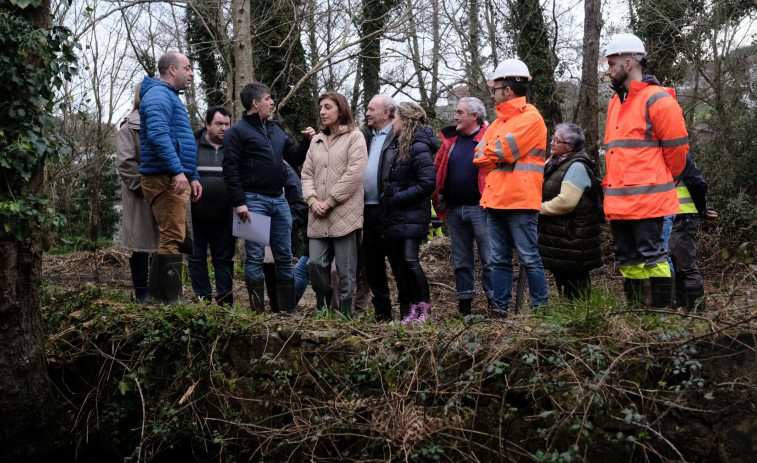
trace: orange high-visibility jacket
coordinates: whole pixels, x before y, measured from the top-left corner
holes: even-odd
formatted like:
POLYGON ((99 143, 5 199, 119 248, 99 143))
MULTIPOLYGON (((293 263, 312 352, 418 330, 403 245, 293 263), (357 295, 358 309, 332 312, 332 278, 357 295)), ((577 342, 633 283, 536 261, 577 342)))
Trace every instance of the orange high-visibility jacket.
POLYGON ((487 130, 481 142, 477 145, 473 162, 481 171, 488 172, 485 186, 480 203, 481 207, 497 209, 524 209, 541 210, 543 174, 546 156, 547 128, 539 112, 533 105, 527 104, 524 96, 500 104, 495 108, 498 116, 487 130))
POLYGON ((669 92, 657 85, 633 81, 625 100, 622 104, 616 94, 609 103, 605 136, 606 152, 606 175, 602 184, 605 198, 604 210, 608 220, 635 220, 677 214, 679 206, 674 183, 683 170, 689 148, 687 131, 681 108, 669 92))

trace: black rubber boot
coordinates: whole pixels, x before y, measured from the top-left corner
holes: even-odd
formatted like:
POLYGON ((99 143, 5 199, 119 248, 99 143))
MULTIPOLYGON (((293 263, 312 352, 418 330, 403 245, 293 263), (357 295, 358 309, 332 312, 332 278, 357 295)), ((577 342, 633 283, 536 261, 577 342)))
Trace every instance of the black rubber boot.
POLYGON ((133 252, 129 260, 132 281, 135 293, 135 297, 136 301, 143 304, 146 303, 149 297, 148 280, 149 270, 149 254, 144 252, 133 252))
POLYGON ((246 285, 250 301, 250 310, 254 313, 264 313, 264 308, 263 302, 264 298, 264 279, 255 279, 245 278, 246 285))
POLYGON ((706 311, 706 305, 704 289, 701 285, 696 287, 687 287, 685 290, 685 296, 684 294, 686 310, 689 311, 706 311))
POLYGON ((276 296, 278 303, 278 309, 291 315, 296 316, 300 316, 299 312, 296 308, 295 281, 293 278, 276 278, 276 296))
POLYGON ((401 302, 400 305, 400 319, 398 320, 402 320, 409 314, 410 308, 410 303, 408 302, 401 302))
POLYGON ((650 306, 651 300, 651 287, 649 279, 638 279, 624 278, 624 293, 628 303, 636 308, 645 308, 650 306))
POLYGON ((349 319, 351 318, 353 298, 349 297, 347 298, 341 299, 339 308, 338 310, 345 318, 349 319))
POLYGON ((467 316, 471 314, 472 300, 473 299, 459 299, 458 302, 458 306, 459 314, 464 317, 467 316))
POLYGON ((650 279, 651 293, 651 307, 658 308, 673 308, 673 277, 651 277, 650 279))
POLYGON ((183 280, 182 282, 184 256, 181 254, 154 254, 153 256, 149 279, 150 292, 151 296, 161 303, 168 304, 175 304, 184 301, 183 294, 183 280))
POLYGON ((330 306, 331 302, 332 292, 330 291, 327 293, 322 293, 318 291, 315 291, 316 301, 316 310, 322 311, 325 307, 326 310, 330 310, 330 306))
POLYGON ((230 293, 220 295, 216 295, 216 299, 215 297, 216 303, 220 306, 227 305, 232 306, 234 305, 234 301, 233 292, 228 292, 230 293))

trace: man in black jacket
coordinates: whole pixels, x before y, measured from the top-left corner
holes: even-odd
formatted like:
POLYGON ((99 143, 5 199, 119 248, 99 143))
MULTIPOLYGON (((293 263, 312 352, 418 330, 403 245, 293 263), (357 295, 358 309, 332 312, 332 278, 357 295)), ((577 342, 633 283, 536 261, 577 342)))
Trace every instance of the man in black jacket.
MULTIPOLYGON (((274 108, 274 102, 267 86, 257 83, 245 85, 239 97, 246 111, 241 120, 236 123, 226 132, 223 142, 224 153, 223 168, 224 178, 236 213, 242 221, 250 221, 250 212, 271 217, 270 244, 276 266, 277 296, 280 310, 296 315, 291 243, 292 216, 284 191, 285 170, 284 159, 295 167, 303 163, 315 131, 310 127, 301 132, 305 138, 297 146, 273 120, 269 120, 274 108)), ((251 309, 256 312, 263 312, 264 277, 263 272, 264 246, 246 239, 245 277, 251 309)))
POLYGON ((208 273, 207 260, 208 246, 210 248, 216 283, 216 300, 218 304, 233 304, 233 259, 236 241, 232 234, 232 224, 231 205, 222 173, 223 150, 222 144, 225 134, 230 125, 230 114, 224 106, 215 106, 209 108, 206 114, 206 128, 195 132, 198 156, 197 167, 204 194, 200 200, 192 204, 192 220, 194 244, 193 253, 187 256, 189 272, 194 292, 202 300, 212 300, 212 288, 208 273))
POLYGON ((701 225, 702 218, 709 219, 715 219, 718 215, 715 210, 707 207, 706 198, 708 186, 701 173, 696 167, 690 152, 686 156, 686 164, 677 184, 676 189, 679 200, 679 211, 675 218, 672 233, 669 240, 669 251, 673 266, 676 289, 676 295, 680 305, 690 311, 696 309, 701 310, 705 309, 703 280, 696 261, 696 235, 701 225))
MULTIPOLYGON (((392 126, 396 104, 390 96, 379 94, 371 99, 366 109, 366 121, 365 138, 368 151, 368 159, 365 176, 364 220, 362 250, 366 278, 371 291, 376 320, 380 322, 392 320, 392 309, 385 263, 387 253, 384 244, 382 234, 381 212, 379 204, 381 192, 381 168, 388 168, 388 163, 383 163, 387 151, 392 145, 394 134, 392 126)), ((409 302, 401 305, 401 319, 409 308, 409 302)))

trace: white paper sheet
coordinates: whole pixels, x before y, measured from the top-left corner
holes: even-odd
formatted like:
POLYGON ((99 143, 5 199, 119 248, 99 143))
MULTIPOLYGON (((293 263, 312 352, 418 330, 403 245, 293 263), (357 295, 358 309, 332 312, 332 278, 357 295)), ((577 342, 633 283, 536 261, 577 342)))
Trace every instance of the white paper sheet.
POLYGON ((266 246, 270 245, 270 217, 253 213, 249 213, 251 220, 250 222, 243 222, 235 212, 233 214, 233 227, 232 232, 233 236, 243 238, 260 244, 266 246))

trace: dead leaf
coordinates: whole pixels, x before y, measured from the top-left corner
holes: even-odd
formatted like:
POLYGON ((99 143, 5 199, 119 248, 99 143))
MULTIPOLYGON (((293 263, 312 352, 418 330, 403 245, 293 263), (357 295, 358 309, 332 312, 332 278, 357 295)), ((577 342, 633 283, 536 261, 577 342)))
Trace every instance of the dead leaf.
POLYGON ((187 401, 193 392, 198 382, 194 382, 187 390, 184 394, 179 401, 179 404, 182 405, 187 401))

